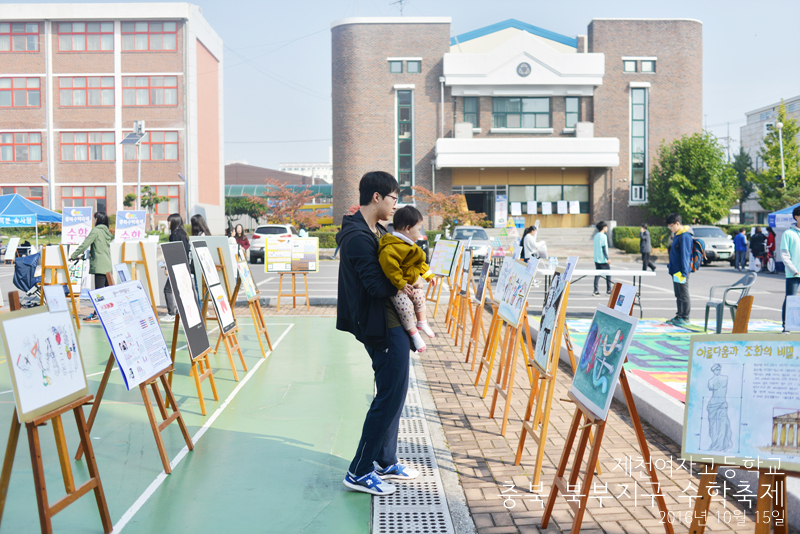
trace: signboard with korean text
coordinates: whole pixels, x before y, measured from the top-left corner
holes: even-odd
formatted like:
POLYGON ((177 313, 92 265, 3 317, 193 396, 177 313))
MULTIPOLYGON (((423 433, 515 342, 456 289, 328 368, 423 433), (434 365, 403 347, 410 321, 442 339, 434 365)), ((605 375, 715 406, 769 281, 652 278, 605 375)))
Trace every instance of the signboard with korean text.
POLYGON ((92 206, 87 207, 64 207, 62 211, 62 235, 61 244, 81 244, 91 230, 92 220, 92 206))
POLYGON ((689 359, 681 455, 686 460, 724 465, 764 468, 774 468, 778 471, 800 471, 800 346, 800 335, 749 334, 692 335, 689 359))
POLYGON ((145 228, 146 224, 146 210, 122 210, 117 212, 115 232, 115 241, 144 240, 146 236, 145 228))
POLYGON ((461 242, 456 240, 440 239, 436 244, 431 257, 430 266, 430 270, 436 275, 447 277, 451 276, 456 262, 461 242))
POLYGON ((494 227, 497 228, 501 228, 505 227, 506 223, 506 219, 508 214, 508 195, 496 195, 495 204, 494 227))
POLYGON ((35 215, 27 215, 23 216, 0 216, 0 227, 32 227, 37 225, 37 219, 35 215))
POLYGON ((287 238, 276 238, 270 237, 266 239, 265 250, 265 273, 306 273, 319 271, 319 249, 317 237, 301 238, 297 237, 287 238))

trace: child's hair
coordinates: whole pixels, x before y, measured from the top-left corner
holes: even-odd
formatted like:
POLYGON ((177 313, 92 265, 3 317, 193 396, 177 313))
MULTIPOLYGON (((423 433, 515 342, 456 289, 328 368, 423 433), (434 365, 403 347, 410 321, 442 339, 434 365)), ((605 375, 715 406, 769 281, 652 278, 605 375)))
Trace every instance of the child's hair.
POLYGON ((423 217, 420 211, 412 206, 408 205, 399 209, 394 213, 393 220, 393 226, 395 231, 400 231, 414 226, 423 220, 423 217))

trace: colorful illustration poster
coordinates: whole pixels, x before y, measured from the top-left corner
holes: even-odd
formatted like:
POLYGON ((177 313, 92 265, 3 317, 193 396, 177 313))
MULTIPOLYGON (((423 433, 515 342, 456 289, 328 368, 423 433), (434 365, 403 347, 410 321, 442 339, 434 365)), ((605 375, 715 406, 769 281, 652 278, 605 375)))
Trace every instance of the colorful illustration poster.
POLYGON ((62 233, 61 244, 81 244, 91 230, 92 220, 92 206, 87 207, 64 207, 62 210, 62 233))
POLYGON ((141 281, 136 280, 90 291, 90 297, 93 305, 98 314, 127 389, 129 390, 173 364, 159 324, 141 281))
POLYGON ((550 371, 551 358, 553 350, 553 339, 558 317, 561 310, 561 305, 566 288, 571 279, 578 257, 569 257, 564 267, 558 267, 552 278, 540 320, 539 331, 537 337, 533 360, 541 373, 546 373, 550 371))
MULTIPOLYGON (((527 268, 529 264, 506 257, 502 265, 495 296, 499 306, 498 314, 505 322, 513 327, 518 327, 524 310, 527 299, 535 274, 535 267, 531 273, 527 268)), ((530 262, 536 262, 538 268, 538 259, 531 259, 530 262)))
POLYGON ((209 289, 216 313, 219 320, 222 331, 227 332, 235 325, 235 321, 228 300, 223 291, 222 286, 218 284, 209 289))
POLYGON ((570 389, 571 394, 597 417, 606 421, 616 385, 638 322, 636 318, 601 305, 596 310, 570 389))
POLYGON ((800 471, 800 394, 797 387, 800 382, 800 335, 747 334, 692 335, 684 418, 682 446, 682 458, 693 461, 765 468, 773 467, 780 471, 800 471))
POLYGON ((430 267, 431 271, 436 275, 447 277, 451 276, 452 271, 459 251, 460 241, 454 240, 440 239, 436 244, 431 258, 430 267))
POLYGON ((252 275, 248 265, 245 261, 237 261, 237 268, 241 282, 241 286, 245 289, 246 299, 250 300, 256 297, 258 293, 257 288, 252 277, 252 275))
POLYGON ((88 394, 88 387, 70 312, 50 312, 43 307, 0 315, 2 324, 6 358, 8 362, 19 420, 21 423, 88 394))
POLYGON ((144 240, 146 236, 145 228, 146 224, 146 210, 121 210, 117 212, 115 232, 115 241, 144 240))
POLYGON ((302 273, 319 272, 319 242, 317 237, 301 238, 296 237, 290 238, 278 238, 270 237, 266 239, 265 254, 265 272, 272 273, 289 272, 302 273))
POLYGON ((472 250, 468 250, 464 252, 462 258, 462 262, 461 269, 462 273, 460 283, 460 292, 462 295, 466 295, 468 290, 468 286, 471 278, 471 270, 472 250))
POLYGON ((491 266, 491 262, 484 260, 476 289, 476 293, 475 297, 478 302, 484 302, 484 294, 487 285, 491 283, 488 276, 489 270, 491 266))

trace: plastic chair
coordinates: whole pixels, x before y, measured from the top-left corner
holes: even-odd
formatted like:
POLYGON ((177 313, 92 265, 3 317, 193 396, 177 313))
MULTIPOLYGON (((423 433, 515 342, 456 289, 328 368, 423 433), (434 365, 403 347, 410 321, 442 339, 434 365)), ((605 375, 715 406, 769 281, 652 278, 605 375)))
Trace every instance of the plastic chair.
POLYGON ((729 308, 733 320, 735 321, 736 313, 737 308, 741 299, 747 295, 750 289, 754 284, 757 278, 757 273, 751 272, 744 277, 736 282, 731 286, 712 286, 710 289, 709 300, 706 305, 704 330, 707 331, 710 308, 716 309, 716 333, 719 334, 722 330, 722 318, 725 307, 729 308), (735 302, 728 301, 728 293, 740 291, 735 302), (721 288, 725 288, 721 299, 714 299, 714 291, 721 288))

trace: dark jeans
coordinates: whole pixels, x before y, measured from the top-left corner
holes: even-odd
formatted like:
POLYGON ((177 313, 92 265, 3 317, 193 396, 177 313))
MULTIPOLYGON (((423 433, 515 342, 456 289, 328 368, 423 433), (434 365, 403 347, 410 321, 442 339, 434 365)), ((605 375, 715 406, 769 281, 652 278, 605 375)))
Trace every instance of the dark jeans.
POLYGON ((655 270, 656 266, 650 259, 650 253, 642 253, 642 263, 643 265, 642 270, 646 271, 648 267, 652 269, 653 270, 655 270))
POLYGON ((96 289, 104 288, 108 286, 108 282, 106 274, 95 274, 94 277, 95 290, 96 289))
MULTIPOLYGON (((605 277, 606 281, 607 292, 611 293, 612 287, 612 283, 609 276, 603 277, 599 276, 595 276, 594 281, 594 292, 599 292, 598 285, 599 287, 599 280, 605 277)), ((595 268, 598 270, 610 270, 610 265, 607 263, 595 263, 595 268)))
POLYGON ((735 268, 738 270, 745 269, 747 254, 747 250, 735 250, 735 268))
POLYGON ((168 314, 172 315, 176 315, 178 313, 177 306, 170 280, 168 278, 164 287, 164 292, 168 313, 168 314))
MULTIPOLYGON (((798 287, 800 287, 800 277, 792 277, 790 278, 786 278, 785 292, 787 297, 797 295, 798 291, 798 287)), ((782 311, 782 323, 785 330, 786 297, 783 302, 782 311)))
POLYGON ((357 478, 374 471, 373 460, 383 468, 398 462, 396 454, 400 419, 405 401, 409 384, 410 346, 410 339, 402 327, 388 329, 388 351, 366 347, 372 361, 377 391, 365 419, 361 437, 355 457, 349 467, 349 472, 357 478))
POLYGON ((673 282, 674 293, 677 300, 677 312, 676 317, 684 319, 688 321, 691 309, 691 304, 689 290, 688 275, 686 281, 683 285, 674 281, 673 282))

